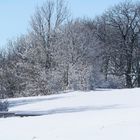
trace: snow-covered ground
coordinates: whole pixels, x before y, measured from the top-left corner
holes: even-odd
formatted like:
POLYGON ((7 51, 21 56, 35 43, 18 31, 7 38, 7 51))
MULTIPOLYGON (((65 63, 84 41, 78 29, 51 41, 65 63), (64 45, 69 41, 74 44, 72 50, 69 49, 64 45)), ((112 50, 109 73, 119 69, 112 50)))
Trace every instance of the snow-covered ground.
POLYGON ((140 140, 140 89, 124 89, 122 90, 102 90, 86 92, 73 92, 62 94, 54 95, 43 97, 35 97, 14 99, 10 99, 10 111, 25 112, 31 112, 35 114, 46 114, 42 116, 31 117, 27 117, 19 118, 21 117, 3 118, 0 119, 0 140, 140 140))

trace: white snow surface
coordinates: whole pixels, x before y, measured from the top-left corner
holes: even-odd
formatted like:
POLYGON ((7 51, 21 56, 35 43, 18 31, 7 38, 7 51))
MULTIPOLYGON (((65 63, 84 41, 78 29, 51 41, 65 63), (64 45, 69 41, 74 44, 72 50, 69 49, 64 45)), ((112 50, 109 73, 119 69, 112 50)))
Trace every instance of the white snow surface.
POLYGON ((39 97, 20 98, 14 99, 9 99, 10 103, 10 111, 25 112, 31 112, 35 114, 46 114, 42 116, 28 117, 22 117, 0 118, 0 140, 140 140, 140 89, 137 88, 135 89, 106 90, 101 90, 85 92, 78 91, 61 94, 39 97))

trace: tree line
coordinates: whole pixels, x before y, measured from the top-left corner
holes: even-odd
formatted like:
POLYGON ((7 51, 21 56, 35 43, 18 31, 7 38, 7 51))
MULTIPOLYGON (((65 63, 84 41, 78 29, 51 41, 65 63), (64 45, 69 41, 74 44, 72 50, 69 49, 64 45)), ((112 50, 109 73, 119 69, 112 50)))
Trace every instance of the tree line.
POLYGON ((66 1, 60 0, 56 0, 54 1, 47 1, 40 7, 36 8, 34 15, 31 17, 29 30, 27 34, 20 36, 14 40, 7 41, 7 51, 1 50, 0 53, 0 98, 42 95, 47 95, 56 93, 67 90, 93 90, 96 88, 127 88, 140 87, 140 2, 124 1, 108 9, 101 15, 92 19, 87 18, 71 19, 66 1))

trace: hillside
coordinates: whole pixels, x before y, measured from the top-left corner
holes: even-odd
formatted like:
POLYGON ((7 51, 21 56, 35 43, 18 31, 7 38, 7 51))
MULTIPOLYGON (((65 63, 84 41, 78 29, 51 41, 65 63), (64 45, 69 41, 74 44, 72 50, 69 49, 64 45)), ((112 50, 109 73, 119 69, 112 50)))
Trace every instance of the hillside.
POLYGON ((41 115, 42 116, 31 117, 27 117, 19 118, 21 117, 1 118, 0 121, 0 139, 3 140, 139 140, 140 138, 139 129, 140 131, 140 89, 125 89, 121 90, 101 90, 85 92, 80 92, 80 91, 48 96, 40 97, 32 97, 26 98, 10 99, 10 111, 22 112, 27 113, 29 112, 35 114, 41 115))

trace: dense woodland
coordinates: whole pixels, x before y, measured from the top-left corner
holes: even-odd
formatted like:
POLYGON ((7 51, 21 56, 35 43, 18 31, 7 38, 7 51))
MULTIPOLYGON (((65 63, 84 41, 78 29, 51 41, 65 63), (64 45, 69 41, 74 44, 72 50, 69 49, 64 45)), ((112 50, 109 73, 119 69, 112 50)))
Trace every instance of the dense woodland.
POLYGON ((20 36, 17 39, 8 41, 7 46, 7 50, 0 50, 0 98, 42 95, 46 95, 58 93, 61 91, 70 90, 93 90, 96 88, 127 88, 140 87, 140 2, 125 1, 108 9, 101 15, 92 19, 86 18, 80 19, 72 19, 70 13, 67 3, 62 0, 57 0, 53 1, 47 1, 40 7, 36 8, 34 15, 30 18, 30 27, 28 27, 28 33, 20 36))

